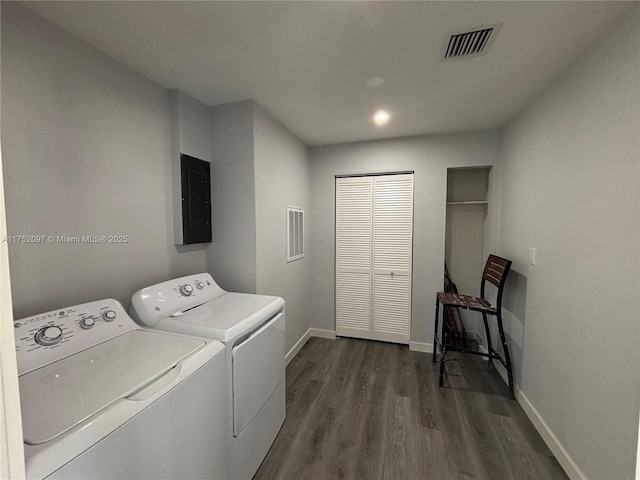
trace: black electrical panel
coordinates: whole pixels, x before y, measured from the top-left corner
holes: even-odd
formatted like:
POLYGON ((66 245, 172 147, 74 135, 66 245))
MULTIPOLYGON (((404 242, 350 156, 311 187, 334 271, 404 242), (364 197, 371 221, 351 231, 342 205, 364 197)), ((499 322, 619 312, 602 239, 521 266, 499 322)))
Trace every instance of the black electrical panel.
POLYGON ((210 163, 181 153, 182 211, 183 233, 183 244, 203 243, 212 241, 211 218, 210 163))

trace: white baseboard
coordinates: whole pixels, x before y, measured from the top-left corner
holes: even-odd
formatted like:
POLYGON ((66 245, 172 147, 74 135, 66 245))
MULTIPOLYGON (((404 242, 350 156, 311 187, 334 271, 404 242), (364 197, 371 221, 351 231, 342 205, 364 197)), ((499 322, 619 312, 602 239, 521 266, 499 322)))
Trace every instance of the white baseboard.
POLYGON ((414 342, 410 342, 409 346, 409 350, 412 351, 422 352, 427 353, 433 353, 433 344, 431 343, 414 342))
POLYGON ((290 350, 285 357, 285 365, 288 365, 290 362, 296 355, 308 340, 311 336, 310 333, 312 329, 308 329, 298 341, 290 350))
POLYGON ((331 339, 335 339, 336 337, 336 332, 331 330, 326 330, 313 328, 309 328, 309 333, 311 337, 315 337, 331 339))
POLYGON ((571 480, 587 480, 586 476, 578 466, 540 415, 524 393, 516 386, 515 390, 517 400, 555 457, 571 480))

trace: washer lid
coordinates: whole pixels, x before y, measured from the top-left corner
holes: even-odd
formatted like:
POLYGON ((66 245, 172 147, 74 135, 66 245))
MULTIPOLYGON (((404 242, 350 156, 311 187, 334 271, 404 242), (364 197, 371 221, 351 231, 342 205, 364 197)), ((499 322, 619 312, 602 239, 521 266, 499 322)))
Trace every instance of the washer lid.
POLYGON ((226 293, 202 305, 185 312, 183 316, 169 318, 164 320, 161 327, 180 332, 208 337, 225 343, 257 325, 284 306, 285 302, 282 298, 273 296, 238 293, 226 293))
POLYGON ((174 366, 181 360, 204 345, 203 340, 147 330, 136 330, 117 337, 19 377, 24 437, 26 443, 35 445, 51 441, 109 405, 137 391, 174 366))

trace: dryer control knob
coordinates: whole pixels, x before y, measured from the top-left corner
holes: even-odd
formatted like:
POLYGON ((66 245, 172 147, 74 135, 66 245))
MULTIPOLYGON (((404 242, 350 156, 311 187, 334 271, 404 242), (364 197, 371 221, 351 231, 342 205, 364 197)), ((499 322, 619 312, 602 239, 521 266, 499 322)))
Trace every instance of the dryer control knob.
POLYGON ((89 329, 93 327, 95 324, 95 319, 92 317, 88 317, 81 319, 80 322, 79 321, 81 328, 85 329, 89 329))
POLYGON ((189 296, 191 295, 193 291, 193 287, 191 285, 187 284, 180 286, 180 292, 185 296, 189 296))
POLYGON ((196 287, 200 290, 202 290, 204 287, 204 283, 201 281, 197 281, 196 283, 196 287))
POLYGON ((112 310, 107 310, 109 311, 104 312, 102 316, 104 321, 110 322, 114 320, 116 317, 117 316, 116 312, 112 310))
POLYGON ((45 346, 49 346, 54 345, 60 342, 62 338, 63 333, 61 328, 57 326, 48 326, 40 329, 36 334, 35 339, 38 344, 45 346))

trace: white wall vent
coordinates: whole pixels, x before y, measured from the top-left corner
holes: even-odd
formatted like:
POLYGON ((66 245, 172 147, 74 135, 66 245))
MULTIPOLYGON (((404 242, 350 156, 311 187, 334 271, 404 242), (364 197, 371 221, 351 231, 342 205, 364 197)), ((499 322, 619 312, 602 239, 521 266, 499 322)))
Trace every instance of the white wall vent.
POLYGON ((440 56, 440 61, 444 61, 481 56, 486 54, 494 41, 503 23, 498 24, 484 25, 463 31, 454 32, 446 36, 441 49, 440 56))
POLYGON ((304 209, 293 207, 287 207, 287 263, 302 258, 304 255, 304 209))

